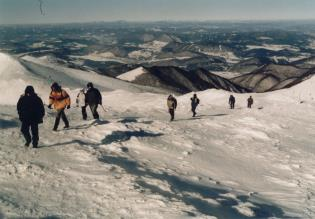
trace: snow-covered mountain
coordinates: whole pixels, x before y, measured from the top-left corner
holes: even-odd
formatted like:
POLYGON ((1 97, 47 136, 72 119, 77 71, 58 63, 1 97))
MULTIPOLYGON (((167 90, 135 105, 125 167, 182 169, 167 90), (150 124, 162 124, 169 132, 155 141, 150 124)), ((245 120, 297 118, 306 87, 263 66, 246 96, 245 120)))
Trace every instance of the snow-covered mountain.
POLYGON ((194 91, 198 91, 205 90, 213 88, 225 90, 239 93, 251 91, 232 82, 227 79, 217 75, 213 74, 208 71, 204 69, 197 69, 193 71, 187 71, 178 67, 168 66, 161 67, 157 66, 148 68, 140 67, 128 72, 121 74, 117 78, 137 84, 160 88, 167 90, 170 92, 184 93, 188 93, 194 91))
POLYGON ((201 101, 196 118, 191 118, 190 107, 191 93, 177 97, 178 107, 175 121, 170 124, 166 106, 167 95, 162 90, 138 85, 84 71, 72 69, 31 57, 25 57, 21 60, 17 60, 7 55, 0 54, 1 93, 0 110, 0 218, 198 218, 315 218, 315 149, 314 118, 315 76, 291 88, 267 93, 254 94, 254 108, 250 110, 245 107, 248 94, 234 94, 236 98, 236 110, 229 110, 227 104, 230 92, 214 89, 197 92, 201 101), (58 81, 66 88, 74 99, 79 89, 89 81, 93 82, 102 92, 107 112, 100 111, 102 119, 98 121, 92 120, 82 121, 79 108, 74 105, 67 112, 70 122, 70 129, 51 132, 54 119, 54 112, 47 109, 43 125, 40 126, 40 149, 24 148, 16 113, 15 104, 26 85, 32 84, 43 100, 47 101, 51 81, 58 81))
POLYGON ((255 92, 263 92, 281 89, 289 87, 299 83, 309 77, 309 76, 314 74, 314 70, 304 69, 299 68, 292 66, 287 65, 283 65, 269 64, 270 65, 265 65, 255 70, 250 73, 239 76, 230 80, 236 84, 237 84, 255 92))

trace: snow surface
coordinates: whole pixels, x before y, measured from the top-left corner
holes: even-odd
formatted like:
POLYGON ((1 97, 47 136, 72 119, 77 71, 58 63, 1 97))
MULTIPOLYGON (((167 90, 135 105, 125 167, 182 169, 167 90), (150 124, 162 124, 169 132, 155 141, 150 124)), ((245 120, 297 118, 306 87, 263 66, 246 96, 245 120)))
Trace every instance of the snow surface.
POLYGON ((133 81, 139 76, 143 74, 149 73, 147 72, 148 71, 143 68, 143 67, 139 67, 137 68, 122 74, 117 77, 119 79, 131 82, 133 81))
POLYGON ((100 62, 111 61, 123 63, 128 63, 131 61, 128 59, 115 56, 112 52, 106 52, 100 53, 94 52, 87 55, 82 56, 72 55, 70 57, 86 60, 98 61, 100 62))
POLYGON ((166 95, 146 92, 136 92, 137 88, 129 86, 119 80, 97 77, 91 72, 84 73, 79 71, 46 63, 31 57, 26 57, 21 62, 28 68, 27 70, 16 60, 6 55, 0 54, 0 81, 12 95, 6 98, 1 95, 0 114, 0 218, 49 218, 208 218, 315 218, 315 133, 314 99, 315 95, 314 77, 292 88, 263 94, 252 94, 254 98, 254 108, 250 110, 245 107, 248 94, 234 94, 236 98, 236 110, 228 110, 227 101, 230 93, 218 90, 210 90, 197 93, 201 101, 196 118, 191 118, 190 108, 190 94, 178 97, 178 108, 176 114, 176 121, 170 123, 166 108, 166 95), (52 74, 46 69, 52 69, 68 90, 72 97, 76 95, 81 85, 92 79, 97 82, 96 86, 101 88, 107 113, 100 110, 102 120, 93 120, 81 121, 80 109, 74 107, 66 112, 70 121, 70 129, 52 132, 55 113, 47 109, 47 114, 40 128, 40 149, 24 148, 14 104, 22 92, 19 87, 32 83, 41 97, 48 99, 49 86, 39 89, 49 80, 39 73, 52 74), (20 80, 18 85, 10 86, 5 83, 18 83, 14 80, 20 80))
POLYGON ((247 50, 258 49, 265 49, 273 51, 280 51, 285 49, 295 51, 299 51, 299 48, 289 45, 285 45, 269 44, 262 44, 264 45, 259 46, 261 45, 247 45, 247 50))
POLYGON ((139 47, 145 49, 149 50, 153 52, 161 52, 162 48, 166 46, 169 43, 155 40, 147 43, 141 44, 140 43, 139 47))
POLYGON ((233 52, 229 51, 225 51, 221 49, 221 44, 220 46, 220 50, 218 51, 203 51, 201 50, 200 52, 207 55, 212 56, 216 56, 224 58, 228 63, 238 63, 240 60, 241 59, 237 57, 233 52))

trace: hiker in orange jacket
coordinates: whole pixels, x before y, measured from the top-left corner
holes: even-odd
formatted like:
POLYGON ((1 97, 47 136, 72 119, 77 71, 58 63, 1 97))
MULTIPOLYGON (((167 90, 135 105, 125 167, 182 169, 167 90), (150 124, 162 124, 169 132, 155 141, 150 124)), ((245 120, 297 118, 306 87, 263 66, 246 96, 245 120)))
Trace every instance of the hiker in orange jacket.
POLYGON ((65 125, 64 128, 69 128, 69 123, 64 111, 65 111, 66 107, 68 109, 70 109, 71 102, 70 97, 67 92, 63 89, 61 87, 58 83, 54 82, 51 87, 51 92, 49 98, 49 104, 48 108, 52 109, 52 105, 57 112, 57 113, 54 126, 53 131, 57 131, 59 125, 60 119, 61 117, 65 125))

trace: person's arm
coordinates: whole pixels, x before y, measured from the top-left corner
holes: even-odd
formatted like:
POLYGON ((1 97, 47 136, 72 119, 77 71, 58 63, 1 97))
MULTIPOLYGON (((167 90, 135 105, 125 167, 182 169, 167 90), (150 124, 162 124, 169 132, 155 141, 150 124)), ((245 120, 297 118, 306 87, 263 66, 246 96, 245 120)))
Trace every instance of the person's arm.
POLYGON ((20 121, 21 120, 21 116, 22 106, 22 97, 20 97, 20 99, 18 101, 17 106, 17 110, 19 117, 20 121))
POLYGON ((41 98, 39 96, 38 99, 38 104, 40 116, 42 119, 45 115, 45 110, 44 105, 41 98))
POLYGON ((174 107, 176 110, 177 106, 177 101, 174 97, 174 107))
POLYGON ((62 92, 64 94, 62 95, 65 99, 66 104, 67 108, 70 108, 71 104, 71 100, 69 95, 68 94, 64 89, 62 92))
POLYGON ((48 107, 51 108, 51 107, 54 103, 55 97, 54 99, 53 92, 51 92, 49 96, 49 103, 48 107))
POLYGON ((99 90, 97 90, 97 91, 99 98, 99 104, 102 105, 102 96, 99 90))

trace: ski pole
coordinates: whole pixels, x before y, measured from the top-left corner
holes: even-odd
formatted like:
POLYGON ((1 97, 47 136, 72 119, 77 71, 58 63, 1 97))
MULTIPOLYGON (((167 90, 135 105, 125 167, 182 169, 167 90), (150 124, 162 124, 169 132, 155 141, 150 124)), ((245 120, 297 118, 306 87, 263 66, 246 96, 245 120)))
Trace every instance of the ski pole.
POLYGON ((103 105, 101 105, 102 108, 104 112, 108 112, 109 111, 105 109, 103 105))

